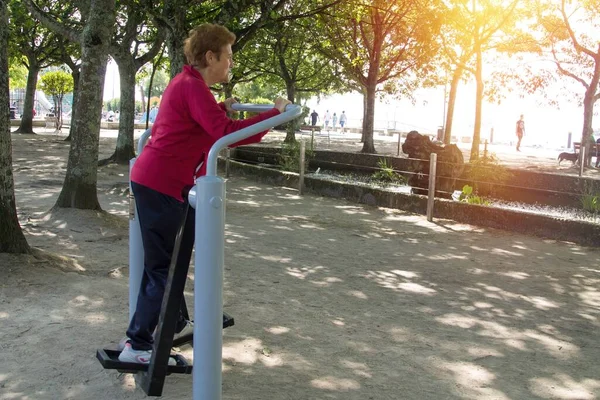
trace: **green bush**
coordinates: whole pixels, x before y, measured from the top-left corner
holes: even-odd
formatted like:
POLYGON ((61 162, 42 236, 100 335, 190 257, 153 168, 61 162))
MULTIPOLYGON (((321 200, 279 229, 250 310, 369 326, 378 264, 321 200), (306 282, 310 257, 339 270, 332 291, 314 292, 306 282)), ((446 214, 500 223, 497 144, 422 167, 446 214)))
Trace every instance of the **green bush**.
POLYGON ((584 189, 584 193, 582 195, 580 199, 582 206, 583 210, 591 213, 596 214, 600 211, 600 194, 596 192, 590 187, 586 185, 584 189))
POLYGON ((473 191, 473 187, 469 186, 470 185, 466 185, 462 188, 462 192, 459 198, 460 201, 470 204, 486 205, 487 206, 491 204, 490 202, 479 196, 475 195, 473 191))
MULTIPOLYGON (((291 143, 283 143, 278 159, 278 164, 283 171, 299 172, 300 168, 299 162, 300 154, 300 142, 296 141, 291 143)), ((305 172, 307 172, 310 159, 314 158, 314 152, 308 148, 305 148, 305 172)))
POLYGON ((393 184, 406 184, 406 178, 403 176, 395 172, 391 164, 389 166, 385 158, 381 158, 378 162, 378 166, 379 170, 371 175, 371 179, 376 182, 382 184, 386 185, 393 184))
POLYGON ((510 179, 512 175, 507 168, 500 164, 499 160, 495 154, 492 153, 486 156, 470 162, 471 170, 470 176, 473 182, 474 193, 487 186, 489 193, 493 193, 494 186, 505 182, 510 179))

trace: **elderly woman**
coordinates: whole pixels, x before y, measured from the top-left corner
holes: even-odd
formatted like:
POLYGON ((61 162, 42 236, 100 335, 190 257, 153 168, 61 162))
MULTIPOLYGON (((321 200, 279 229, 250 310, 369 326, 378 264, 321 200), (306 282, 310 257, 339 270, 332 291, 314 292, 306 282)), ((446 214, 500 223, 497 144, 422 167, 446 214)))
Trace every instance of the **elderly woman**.
MULTIPOLYGON (((232 97, 219 104, 210 90, 211 85, 228 81, 229 73, 233 65, 231 46, 237 38, 226 27, 212 24, 204 24, 193 29, 184 44, 184 52, 188 62, 180 73, 171 80, 162 97, 160 111, 153 126, 151 138, 136 161, 131 173, 131 185, 136 201, 145 255, 144 270, 135 313, 127 331, 127 342, 118 359, 124 362, 149 363, 153 344, 153 333, 158 323, 159 316, 177 231, 183 216, 184 208, 183 189, 193 185, 196 178, 205 174, 204 160, 213 144, 221 137, 281 113, 290 102, 282 98, 276 98, 273 109, 244 120, 232 120, 226 115, 236 101, 232 97)), ((180 335, 194 330, 192 321, 185 321, 181 312, 176 330, 180 335)), ((266 131, 237 143, 236 145, 260 142, 266 131)))

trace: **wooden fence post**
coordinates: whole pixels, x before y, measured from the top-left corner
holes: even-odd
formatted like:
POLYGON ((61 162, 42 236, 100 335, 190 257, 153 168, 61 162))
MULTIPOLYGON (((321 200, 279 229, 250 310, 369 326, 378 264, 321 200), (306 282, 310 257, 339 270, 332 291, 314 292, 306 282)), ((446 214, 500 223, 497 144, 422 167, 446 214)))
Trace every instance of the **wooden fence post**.
POLYGON ((300 144, 299 165, 299 191, 300 195, 303 195, 304 191, 304 185, 305 163, 305 144, 304 140, 301 140, 300 144))
POLYGON ((431 153, 430 160, 429 183, 428 195, 427 210, 427 219, 430 223, 433 219, 433 212, 435 193, 436 170, 437 162, 437 153, 431 153))

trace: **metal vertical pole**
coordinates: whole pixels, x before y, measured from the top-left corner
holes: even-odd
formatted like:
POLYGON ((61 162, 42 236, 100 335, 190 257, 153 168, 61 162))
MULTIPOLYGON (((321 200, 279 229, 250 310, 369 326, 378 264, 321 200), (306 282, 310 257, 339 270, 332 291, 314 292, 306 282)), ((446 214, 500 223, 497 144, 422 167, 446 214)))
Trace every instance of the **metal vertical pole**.
POLYGON ((431 153, 430 160, 429 183, 428 195, 427 210, 427 219, 430 223, 433 219, 433 212, 435 193, 436 170, 437 162, 437 153, 431 153))
MULTIPOLYGON (((129 219, 129 315, 130 321, 136 311, 138 295, 144 270, 144 249, 141 234, 141 230, 134 197, 131 188, 131 179, 129 179, 130 200, 129 219)), ((138 141, 138 146, 137 148, 138 156, 142 153, 144 146, 151 135, 151 129, 147 129, 141 136, 138 141)), ((130 174, 136 159, 137 158, 130 159, 130 174)))
POLYGON ((225 180, 214 175, 201 177, 197 180, 196 189, 196 222, 194 288, 194 302, 193 399, 212 400, 221 400, 222 372, 222 290, 224 259, 225 187, 225 180))
POLYGON ((231 150, 228 146, 228 148, 226 148, 226 174, 225 172, 226 178, 229 178, 230 174, 230 164, 231 150))
POLYGON ((304 186, 305 164, 305 142, 302 140, 300 143, 299 165, 299 192, 301 196, 304 192, 304 186))
MULTIPOLYGON (((138 295, 144 270, 144 252, 139 221, 136 208, 135 199, 131 187, 131 180, 129 186, 129 270, 129 320, 131 321, 136 310, 138 295)), ((130 161, 130 173, 136 160, 135 158, 130 161)))
POLYGON ((397 151, 397 155, 398 157, 400 153, 401 143, 401 135, 402 135, 400 131, 398 131, 398 136, 397 151))

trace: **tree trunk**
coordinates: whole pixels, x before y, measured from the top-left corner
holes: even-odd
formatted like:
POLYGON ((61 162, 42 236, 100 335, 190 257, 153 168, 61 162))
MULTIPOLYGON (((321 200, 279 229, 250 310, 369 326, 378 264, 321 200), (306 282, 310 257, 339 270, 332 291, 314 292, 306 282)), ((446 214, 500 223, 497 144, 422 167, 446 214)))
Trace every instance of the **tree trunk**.
POLYGON ((14 133, 30 134, 34 134, 32 121, 33 119, 33 113, 35 92, 37 85, 39 70, 39 68, 36 62, 30 60, 29 63, 30 67, 28 73, 23 111, 19 128, 14 133))
POLYGON ((463 73, 463 67, 457 67, 454 71, 451 83, 449 95, 448 100, 448 105, 446 118, 445 125, 444 140, 443 140, 445 144, 451 144, 452 132, 453 117, 457 94, 459 82, 461 77, 463 73))
POLYGON ((14 191, 14 182, 12 170, 12 152, 9 111, 9 98, 8 56, 7 52, 8 44, 8 21, 7 2, 3 1, 0 4, 0 222, 0 253, 29 253, 30 249, 18 221, 14 191))
POLYGON ((470 161, 478 160, 479 156, 480 136, 481 130, 482 111, 483 99, 483 95, 484 85, 482 75, 482 56, 481 49, 479 46, 476 51, 476 108, 474 128, 471 152, 470 155, 470 161))
POLYGON ((139 87, 141 95, 141 104, 142 110, 141 108, 141 113, 144 114, 146 113, 145 96, 144 89, 143 85, 140 85, 139 87))
POLYGON ((361 123, 361 143, 365 143, 365 132, 364 128, 365 114, 368 107, 367 104, 367 94, 366 90, 363 90, 363 117, 361 123))
POLYGON ((55 102, 55 128, 58 133, 62 127, 62 107, 63 95, 60 95, 55 102))
POLYGON ((81 36, 81 64, 79 94, 74 115, 75 124, 63 187, 56 204, 57 207, 68 207, 99 210, 100 206, 97 195, 97 176, 98 150, 101 114, 103 102, 103 91, 108 55, 108 47, 111 39, 113 23, 115 19, 115 0, 98 0, 91 3, 89 16, 81 36))
POLYGON ((363 121, 362 128, 364 141, 361 153, 368 153, 372 154, 376 153, 374 145, 373 131, 374 127, 375 96, 376 92, 376 82, 369 82, 366 88, 365 107, 363 115, 363 121))
POLYGON ((73 93, 73 99, 70 124, 69 135, 63 140, 70 141, 74 130, 75 122, 74 113, 77 108, 77 104, 79 89, 80 70, 78 67, 76 70, 72 70, 71 74, 73 79, 74 86, 73 93))
POLYGON ((594 107, 595 99, 594 99, 600 80, 600 55, 596 55, 595 60, 594 71, 589 85, 586 90, 584 98, 584 117, 581 143, 585 148, 585 154, 587 155, 584 166, 589 166, 593 155, 590 145, 592 141, 593 133, 592 122, 593 124, 594 107))
MULTIPOLYGON (((300 120, 296 119, 287 123, 286 130, 286 137, 284 140, 285 143, 292 143, 296 142, 295 133, 298 127, 300 120)), ((295 96, 296 90, 294 82, 286 82, 287 99, 293 103, 295 102, 295 96)))
POLYGON ((591 150, 590 144, 592 143, 593 128, 592 127, 594 107, 594 101, 595 87, 590 86, 586 91, 583 104, 584 108, 584 116, 582 134, 581 141, 582 147, 585 147, 585 160, 578 160, 581 162, 585 162, 584 166, 589 167, 590 165, 591 159, 594 154, 591 150))
POLYGON ((120 81, 120 110, 119 129, 115 151, 111 157, 107 160, 123 165, 128 165, 130 160, 135 157, 134 142, 135 103, 135 80, 136 70, 130 54, 126 54, 123 58, 119 57, 114 57, 119 69, 120 81))
POLYGON ((177 75, 187 63, 183 50, 183 44, 188 35, 188 30, 186 26, 186 9, 177 4, 177 1, 172 0, 165 3, 165 14, 169 16, 171 22, 166 41, 170 60, 170 71, 171 79, 177 75))

